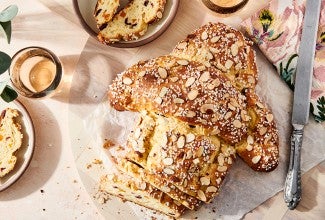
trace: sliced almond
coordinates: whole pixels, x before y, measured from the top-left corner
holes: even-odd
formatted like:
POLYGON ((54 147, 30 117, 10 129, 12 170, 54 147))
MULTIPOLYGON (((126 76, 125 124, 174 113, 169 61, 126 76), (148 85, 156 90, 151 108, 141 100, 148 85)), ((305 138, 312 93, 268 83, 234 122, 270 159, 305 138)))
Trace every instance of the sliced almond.
POLYGON ((219 49, 212 47, 209 48, 210 52, 212 52, 214 54, 218 54, 220 52, 219 49))
POLYGON ((163 100, 162 98, 158 96, 158 97, 155 98, 155 102, 158 104, 160 104, 164 101, 163 100))
POLYGON ((210 41, 213 43, 215 43, 219 41, 220 37, 221 36, 214 36, 216 37, 212 37, 210 41))
POLYGON ((189 143, 195 140, 195 135, 191 133, 190 133, 186 135, 186 143, 189 143))
POLYGON ((183 148, 185 145, 185 137, 182 135, 178 138, 177 143, 177 147, 179 148, 183 148))
POLYGON ((234 62, 231 60, 227 60, 225 63, 225 68, 229 70, 233 65, 234 62))
POLYGON ((194 165, 195 164, 199 164, 200 162, 199 158, 197 158, 193 160, 194 165))
POLYGON ((187 117, 191 118, 196 116, 196 112, 192 111, 188 111, 186 115, 186 117, 187 117))
POLYGON ((214 105, 212 104, 203 104, 200 109, 200 110, 202 113, 206 113, 210 114, 213 113, 214 109, 214 105))
POLYGON ((191 90, 188 94, 188 98, 189 100, 193 100, 197 97, 199 92, 197 91, 199 90, 193 89, 195 90, 191 90))
POLYGON ((181 65, 185 66, 189 64, 188 60, 177 60, 177 62, 180 66, 181 65))
POLYGON ((263 135, 267 132, 267 128, 263 126, 262 126, 259 131, 260 136, 261 135, 263 135))
POLYGON ((219 154, 217 159, 218 161, 219 166, 223 166, 225 161, 224 155, 223 154, 219 154))
POLYGON ((243 127, 242 126, 242 123, 238 120, 237 119, 233 121, 233 123, 234 127, 239 128, 243 127))
POLYGON ((261 159, 261 155, 256 155, 258 156, 254 156, 252 159, 252 163, 254 164, 257 164, 260 160, 261 159))
POLYGON ((203 31, 201 35, 201 39, 204 40, 206 40, 208 37, 208 33, 205 31, 203 31))
POLYGON ((230 38, 235 38, 236 35, 233 33, 229 33, 225 35, 227 36, 225 37, 230 38))
POLYGON ((252 151, 253 150, 253 146, 250 144, 249 143, 246 147, 247 152, 248 151, 252 151))
POLYGON ((199 79, 199 81, 204 82, 208 81, 211 77, 209 72, 208 71, 204 71, 206 72, 203 72, 199 79))
POLYGON ((204 71, 206 68, 206 66, 202 65, 200 66, 199 66, 196 68, 200 71, 204 71))
POLYGON ((248 76, 248 82, 251 84, 255 84, 256 81, 254 77, 252 76, 248 76))
POLYGON ((167 186, 162 186, 161 189, 163 192, 168 193, 172 190, 167 186))
POLYGON ((161 67, 158 68, 158 73, 161 78, 163 79, 167 78, 168 73, 166 69, 161 67))
POLYGON ((228 120, 232 115, 232 112, 228 111, 230 112, 227 112, 224 118, 226 119, 224 120, 228 120))
POLYGON ((203 191, 202 190, 198 190, 197 194, 199 199, 202 201, 206 202, 207 200, 207 199, 203 191))
POLYGON ((269 123, 273 121, 274 117, 273 114, 268 114, 267 113, 266 118, 269 123))
POLYGON ((230 103, 228 103, 228 108, 233 111, 237 110, 236 109, 236 107, 235 107, 230 103))
POLYGON ((141 77, 145 76, 146 72, 147 71, 141 71, 137 74, 141 77))
POLYGON ((218 166, 217 169, 219 172, 226 172, 227 170, 227 166, 218 166))
POLYGON ((232 56, 237 56, 238 54, 238 48, 237 44, 232 44, 231 46, 231 50, 232 56))
POLYGON ((122 83, 123 81, 123 84, 127 85, 131 85, 133 83, 132 79, 128 77, 124 77, 122 83))
POLYGON ((187 79, 185 83, 185 87, 189 87, 190 86, 194 83, 196 79, 193 77, 191 77, 187 79))
POLYGON ((214 57, 212 53, 208 52, 206 55, 206 58, 209 60, 213 59, 214 57))
POLYGON ((164 164, 168 166, 173 164, 173 159, 171 158, 164 158, 163 161, 164 164))
POLYGON ((168 175, 172 175, 176 172, 172 169, 170 168, 164 168, 163 172, 167 174, 168 175))
POLYGON ((171 77, 170 80, 172 82, 177 82, 178 81, 178 77, 171 77))
POLYGON ((250 135, 248 135, 247 140, 248 145, 249 144, 253 144, 254 142, 254 138, 250 135))
POLYGON ((208 188, 207 186, 206 193, 213 193, 217 192, 218 189, 214 186, 209 186, 208 188))
POLYGON ((164 97, 167 93, 168 92, 168 88, 166 87, 162 87, 159 94, 160 97, 164 97))
POLYGON ((198 158, 202 157, 202 156, 204 152, 204 147, 202 146, 200 146, 196 152, 196 155, 198 158))
POLYGON ((184 100, 180 98, 176 98, 172 101, 176 104, 180 104, 184 103, 184 100))
POLYGON ((264 108, 264 105, 262 103, 258 102, 256 102, 256 104, 259 108, 263 109, 261 108, 264 108))
POLYGON ((229 164, 233 164, 231 163, 233 162, 231 157, 228 157, 227 163, 229 164))
POLYGON ((210 185, 210 177, 209 176, 205 176, 200 178, 201 185, 206 185, 206 186, 210 185))

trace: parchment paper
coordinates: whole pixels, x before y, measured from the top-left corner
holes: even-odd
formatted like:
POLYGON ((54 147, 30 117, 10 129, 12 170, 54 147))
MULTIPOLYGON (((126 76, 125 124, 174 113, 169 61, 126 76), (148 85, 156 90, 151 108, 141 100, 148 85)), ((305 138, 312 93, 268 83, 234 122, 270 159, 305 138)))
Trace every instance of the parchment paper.
MULTIPOLYGON (((259 70, 259 80, 257 92, 272 110, 279 130, 280 144, 280 162, 278 167, 275 171, 268 173, 263 173, 252 171, 238 156, 234 165, 226 178, 219 194, 211 204, 204 205, 196 212, 190 211, 183 215, 184 219, 191 219, 197 217, 200 219, 214 219, 218 218, 231 219, 238 219, 251 210, 278 192, 283 188, 289 155, 289 140, 291 128, 290 124, 291 118, 291 109, 292 93, 276 74, 269 74, 273 69, 260 53, 257 57, 257 62, 259 70)), ((113 140, 116 144, 124 145, 127 137, 134 125, 137 114, 129 112, 118 112, 111 108, 105 98, 84 121, 84 129, 93 137, 92 146, 95 147, 108 170, 112 170, 109 166, 112 166, 108 159, 109 152, 101 147, 105 139, 113 140)), ((302 172, 306 171, 325 159, 325 129, 320 125, 311 120, 305 129, 302 153, 302 172)), ((139 211, 139 207, 130 204, 130 208, 141 218, 143 218, 144 212, 139 211)), ((121 216, 123 220, 123 212, 121 216)))

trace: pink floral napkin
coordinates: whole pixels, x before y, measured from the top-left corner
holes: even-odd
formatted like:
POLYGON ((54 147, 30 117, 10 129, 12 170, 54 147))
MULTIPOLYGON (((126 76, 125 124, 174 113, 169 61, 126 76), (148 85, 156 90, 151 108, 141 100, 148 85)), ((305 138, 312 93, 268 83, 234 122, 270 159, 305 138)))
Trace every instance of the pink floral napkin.
MULTIPOLYGON (((262 9, 249 18, 244 21, 242 25, 252 40, 258 45, 261 50, 270 61, 276 67, 277 71, 281 77, 288 85, 292 89, 294 89, 294 82, 300 41, 302 29, 305 5, 306 0, 288 0, 284 1, 278 0, 273 0, 267 7, 262 9)), ((316 121, 325 123, 325 0, 323 0, 322 5, 318 33, 316 49, 311 97, 311 111, 314 116, 316 121)))

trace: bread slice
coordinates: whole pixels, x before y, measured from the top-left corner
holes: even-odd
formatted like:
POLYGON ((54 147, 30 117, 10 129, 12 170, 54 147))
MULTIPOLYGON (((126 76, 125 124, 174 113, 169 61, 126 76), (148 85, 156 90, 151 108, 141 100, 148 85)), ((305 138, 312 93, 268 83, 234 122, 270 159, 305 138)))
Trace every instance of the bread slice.
POLYGON ((111 21, 117 10, 120 4, 119 5, 120 1, 118 0, 98 0, 95 7, 94 14, 95 19, 97 24, 97 26, 99 29, 103 29, 103 25, 104 26, 110 21, 111 21))
POLYGON ((18 110, 8 108, 3 110, 0 117, 0 177, 2 177, 9 173, 12 169, 13 170, 17 160, 16 156, 13 154, 22 146, 22 140, 23 136, 21 132, 21 125, 15 122, 15 118, 19 116, 18 110))
POLYGON ((171 183, 155 174, 150 173, 150 172, 142 167, 136 164, 125 159, 119 158, 118 157, 116 164, 118 169, 130 176, 137 179, 148 183, 165 193, 173 199, 188 208, 192 210, 194 210, 198 208, 201 203, 199 200, 183 192, 177 188, 171 183))
POLYGON ((172 186, 165 186, 168 191, 176 187, 181 191, 202 201, 209 203, 217 193, 222 181, 230 168, 235 158, 235 149, 227 144, 223 143, 215 136, 208 136, 199 128, 192 128, 187 124, 174 119, 156 115, 142 115, 142 121, 128 139, 127 148, 127 159, 135 163, 144 165, 144 168, 149 174, 146 180, 155 186, 155 180, 152 180, 150 175, 154 175, 158 181, 167 180, 172 186), (141 133, 147 129, 148 121, 154 121, 153 129, 149 132, 141 133))
POLYGON ((114 16, 112 20, 105 23, 105 25, 101 25, 100 30, 98 34, 98 39, 103 43, 109 44, 118 41, 122 40, 126 41, 135 40, 142 36, 146 33, 149 24, 157 21, 162 18, 164 8, 166 1, 164 0, 133 0, 114 16))
POLYGON ((102 177, 100 181, 100 190, 104 191, 115 196, 117 196, 124 200, 130 201, 148 208, 154 210, 156 210, 169 216, 176 218, 180 216, 184 212, 186 208, 182 205, 172 199, 166 194, 154 187, 149 184, 138 179, 133 178, 122 173, 115 173, 117 174, 107 175, 102 177))

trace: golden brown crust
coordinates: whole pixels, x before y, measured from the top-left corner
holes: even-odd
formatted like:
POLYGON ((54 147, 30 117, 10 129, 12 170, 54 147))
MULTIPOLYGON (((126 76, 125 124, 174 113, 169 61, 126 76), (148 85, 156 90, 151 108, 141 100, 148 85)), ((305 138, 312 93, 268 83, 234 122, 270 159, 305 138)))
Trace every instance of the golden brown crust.
POLYGON ((175 117, 180 120, 195 126, 202 126, 209 133, 216 134, 227 142, 233 144, 241 141, 241 137, 245 135, 247 131, 248 122, 243 120, 242 113, 246 106, 245 97, 236 89, 231 84, 222 74, 219 70, 213 67, 206 67, 199 63, 169 56, 164 56, 144 62, 141 62, 133 66, 118 76, 110 87, 109 96, 110 103, 115 109, 120 110, 140 111, 144 110, 164 115, 168 117, 175 117))
POLYGON ((224 74, 233 84, 237 88, 241 91, 245 88, 255 88, 257 80, 257 69, 255 61, 255 53, 251 46, 252 46, 252 42, 248 41, 241 32, 222 23, 208 23, 187 36, 187 38, 179 42, 171 53, 172 56, 200 62, 205 64, 214 66, 223 72, 224 74))
POLYGON ((177 121, 171 118, 167 118, 157 115, 142 115, 142 119, 128 139, 126 159, 143 166, 142 167, 160 180, 166 180, 183 192, 195 197, 200 200, 206 202, 210 202, 217 193, 220 186, 227 172, 230 168, 235 158, 235 148, 219 142, 221 141, 214 136, 206 136, 201 128, 190 128, 188 124, 177 121))

